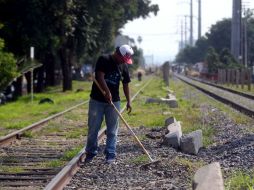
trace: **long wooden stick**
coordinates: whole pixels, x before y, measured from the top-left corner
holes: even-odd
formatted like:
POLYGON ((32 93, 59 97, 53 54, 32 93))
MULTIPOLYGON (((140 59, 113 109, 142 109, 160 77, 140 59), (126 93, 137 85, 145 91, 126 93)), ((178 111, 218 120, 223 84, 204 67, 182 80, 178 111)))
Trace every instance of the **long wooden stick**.
MULTIPOLYGON (((117 113, 118 115, 121 119, 125 125, 131 132, 137 142, 142 149, 143 151, 148 157, 151 162, 155 162, 154 161, 150 155, 141 142, 136 135, 132 129, 125 120, 121 114, 113 103, 112 100, 110 103, 113 107, 117 113)), ((97 80, 96 81, 95 77, 91 76, 93 77, 93 80, 104 96, 106 93, 101 87, 97 80)))

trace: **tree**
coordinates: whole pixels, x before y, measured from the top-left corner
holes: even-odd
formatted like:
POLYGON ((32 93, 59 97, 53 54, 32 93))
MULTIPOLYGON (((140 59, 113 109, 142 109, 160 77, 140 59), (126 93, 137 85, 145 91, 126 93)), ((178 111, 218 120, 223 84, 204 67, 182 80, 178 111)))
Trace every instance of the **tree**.
POLYGON ((3 52, 4 44, 4 40, 0 38, 0 77, 0 92, 2 92, 13 79, 17 76, 16 61, 13 54, 12 53, 8 53, 4 51, 3 52))
POLYGON ((208 41, 209 46, 213 47, 216 51, 216 52, 220 52, 225 48, 226 48, 230 49, 231 39, 231 19, 224 19, 222 20, 215 23, 217 24, 212 25, 210 31, 205 34, 206 37, 208 41))
POLYGON ((208 72, 213 74, 216 73, 217 73, 218 68, 222 68, 223 67, 222 64, 219 59, 219 55, 218 55, 213 47, 209 47, 206 55, 205 60, 207 62, 208 66, 208 72))
POLYGON ((235 59, 233 55, 231 54, 229 49, 225 48, 220 52, 220 53, 219 57, 220 61, 223 65, 222 64, 223 68, 230 69, 235 69, 243 67, 243 65, 238 63, 235 59))
POLYGON ((140 17, 146 17, 150 12, 157 13, 158 9, 158 5, 151 5, 151 1, 147 0, 141 0, 137 1, 129 0, 122 0, 118 1, 110 0, 43 0, 32 0, 28 1, 22 0, 17 1, 13 0, 0 1, 0 21, 4 21, 5 27, 0 34, 6 41, 7 47, 10 50, 17 56, 23 56, 27 54, 30 46, 34 46, 37 51, 36 58, 44 64, 37 72, 38 86, 38 91, 43 91, 43 77, 45 70, 47 85, 53 77, 48 76, 54 76, 54 69, 58 59, 60 63, 63 77, 63 91, 72 89, 72 67, 88 58, 95 58, 99 54, 106 52, 112 51, 112 42, 118 31, 127 21, 140 17))

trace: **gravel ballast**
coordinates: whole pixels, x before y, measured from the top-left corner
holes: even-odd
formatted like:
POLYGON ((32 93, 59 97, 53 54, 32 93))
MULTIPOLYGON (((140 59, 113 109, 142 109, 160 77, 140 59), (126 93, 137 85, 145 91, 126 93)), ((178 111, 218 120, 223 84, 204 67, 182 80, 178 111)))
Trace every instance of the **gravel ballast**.
POLYGON ((223 171, 224 179, 233 171, 237 169, 248 170, 253 169, 254 157, 254 134, 245 129, 251 126, 240 125, 235 123, 224 113, 215 108, 205 104, 202 109, 208 113, 204 119, 206 123, 210 125, 215 129, 216 133, 213 139, 214 143, 206 148, 201 148, 197 156, 185 154, 180 151, 173 148, 162 146, 163 135, 165 135, 165 127, 150 128, 141 126, 134 130, 150 153, 153 158, 161 160, 161 162, 145 167, 141 165, 150 161, 139 162, 144 155, 142 151, 128 131, 122 126, 119 132, 117 151, 117 163, 109 165, 105 163, 103 152, 104 145, 100 146, 100 152, 95 158, 93 162, 86 165, 81 165, 80 169, 73 178, 67 187, 65 187, 66 190, 75 189, 190 189, 192 179, 196 170, 203 165, 216 161, 220 163, 223 171), (145 134, 149 134, 147 138, 145 134), (157 134, 160 133, 161 137, 157 134))

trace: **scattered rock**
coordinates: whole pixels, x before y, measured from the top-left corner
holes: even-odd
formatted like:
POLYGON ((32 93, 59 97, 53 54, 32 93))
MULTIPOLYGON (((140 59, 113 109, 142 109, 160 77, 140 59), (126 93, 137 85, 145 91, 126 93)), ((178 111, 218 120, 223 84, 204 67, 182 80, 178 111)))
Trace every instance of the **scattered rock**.
POLYGON ((197 130, 195 131, 194 131, 185 136, 182 137, 180 141, 181 150, 185 153, 197 155, 198 152, 201 147, 203 147, 202 136, 202 130, 197 130))
POLYGON ((169 105, 169 107, 173 108, 177 108, 178 106, 178 104, 176 98, 167 99, 163 98, 159 99, 161 100, 160 103, 164 103, 169 105))
POLYGON ((147 98, 145 103, 160 103, 160 99, 152 98, 147 98))
POLYGON ((174 117, 170 117, 165 120, 165 125, 164 126, 166 127, 175 122, 176 122, 176 119, 174 117))
POLYGON ((176 122, 176 120, 174 123, 170 124, 167 128, 169 132, 170 133, 166 134, 163 140, 163 143, 161 144, 168 146, 172 146, 174 148, 178 149, 180 146, 180 140, 182 136, 182 132, 180 122, 176 122))
POLYGON ((162 134, 159 132, 153 132, 146 134, 146 137, 153 139, 157 139, 161 138, 162 134))

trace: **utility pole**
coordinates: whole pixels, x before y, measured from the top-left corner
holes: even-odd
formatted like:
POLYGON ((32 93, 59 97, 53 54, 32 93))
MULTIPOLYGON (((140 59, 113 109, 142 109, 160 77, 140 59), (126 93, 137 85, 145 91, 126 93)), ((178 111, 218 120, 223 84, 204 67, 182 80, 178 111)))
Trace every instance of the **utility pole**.
POLYGON ((184 34, 183 27, 183 20, 181 20, 181 36, 180 49, 183 49, 184 47, 184 43, 183 38, 184 34))
POLYGON ((248 65, 248 51, 247 36, 247 15, 245 15, 243 23, 244 24, 243 29, 244 27, 244 52, 243 50, 244 54, 244 64, 247 69, 248 65))
POLYGON ((193 46, 193 0, 190 0, 190 46, 193 46))
POLYGON ((243 10, 242 8, 243 15, 242 24, 242 51, 243 59, 243 63, 246 68, 248 67, 248 43, 247 38, 248 40, 247 30, 247 26, 248 20, 247 22, 248 17, 247 12, 248 12, 248 8, 247 7, 249 2, 244 2, 244 4, 242 6, 243 10))
POLYGON ((242 55, 241 46, 242 48, 241 41, 241 35, 242 37, 241 30, 241 23, 242 11, 241 7, 242 3, 240 2, 243 0, 233 0, 233 7, 232 22, 231 43, 231 53, 235 58, 237 60, 241 63, 242 63, 242 55))
POLYGON ((185 30, 184 34, 185 42, 185 48, 187 45, 187 15, 183 16, 185 17, 185 27, 184 32, 185 30))
POLYGON ((202 28, 201 17, 202 17, 201 14, 201 0, 198 0, 198 39, 202 38, 201 37, 201 26, 202 28))

